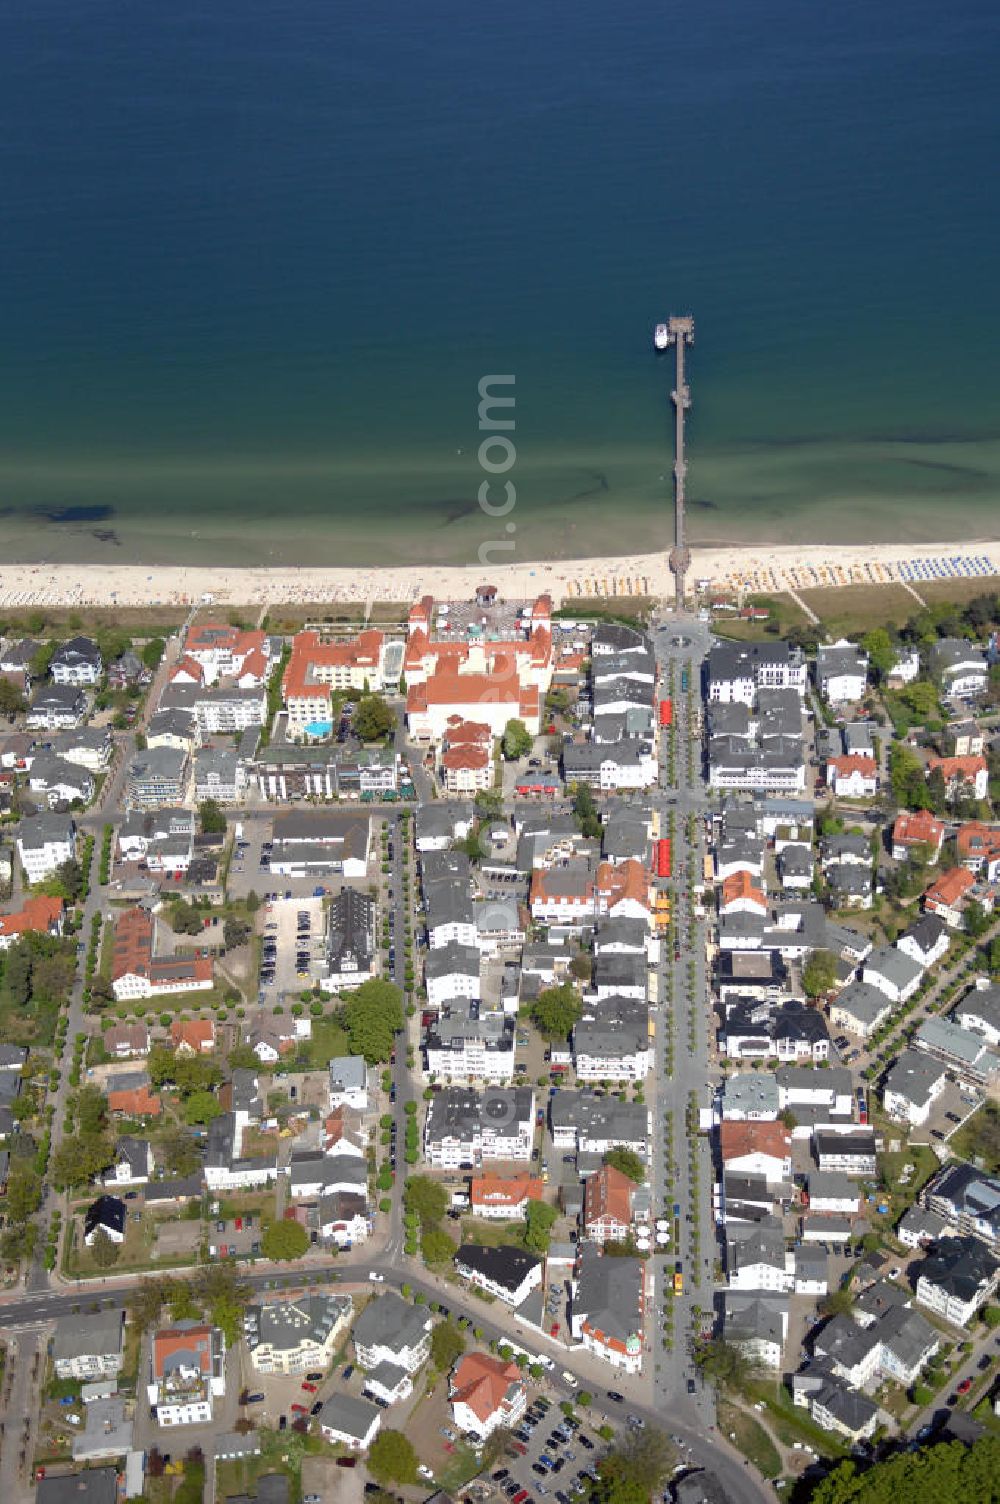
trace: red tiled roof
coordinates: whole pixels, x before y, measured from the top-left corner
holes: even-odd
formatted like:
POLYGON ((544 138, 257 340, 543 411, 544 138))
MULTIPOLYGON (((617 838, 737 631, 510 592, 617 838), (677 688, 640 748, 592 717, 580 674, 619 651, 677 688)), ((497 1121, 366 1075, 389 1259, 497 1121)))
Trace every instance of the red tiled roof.
POLYGON ((741 899, 748 899, 766 910, 766 898, 764 893, 754 882, 749 873, 741 870, 732 874, 722 882, 720 907, 725 907, 741 899))
POLYGON ((521 1373, 516 1364, 478 1352, 471 1352, 462 1357, 453 1375, 450 1396, 452 1403, 464 1402, 483 1423, 501 1407, 512 1385, 522 1385, 521 1373))
POLYGON ((181 1353, 191 1357, 193 1365, 199 1368, 202 1374, 210 1376, 212 1365, 212 1330, 206 1325, 181 1328, 169 1328, 158 1331, 153 1337, 152 1350, 153 1377, 159 1379, 164 1376, 166 1359, 181 1353))
POLYGON ((974 782, 977 774, 987 771, 988 765, 984 756, 949 757, 932 757, 928 759, 927 769, 928 775, 939 768, 947 785, 955 781, 974 782))
POLYGON ((344 642, 324 642, 316 631, 299 632, 293 640, 291 656, 284 672, 282 684, 285 699, 316 696, 329 696, 329 686, 313 680, 313 671, 317 668, 354 668, 376 670, 379 664, 384 641, 383 633, 376 629, 367 629, 354 638, 344 642))
POLYGON ((490 759, 490 753, 488 747, 472 744, 464 744, 450 747, 443 754, 441 760, 442 765, 447 771, 480 770, 488 766, 490 759))
POLYGON ((763 1153, 779 1159, 787 1158, 791 1150, 791 1134, 784 1125, 776 1121, 756 1122, 724 1121, 720 1126, 720 1150, 723 1164, 731 1160, 756 1152, 763 1153))
POLYGON ((215 1025, 213 1020, 189 1020, 173 1019, 170 1030, 171 1040, 175 1050, 184 1044, 197 1053, 202 1053, 205 1048, 215 1048, 215 1025))
POLYGON ((473 1207, 502 1205, 516 1207, 529 1200, 541 1200, 543 1193, 543 1183, 540 1178, 533 1177, 526 1173, 505 1177, 486 1173, 472 1179, 470 1189, 470 1200, 473 1207))
POLYGON ((964 859, 977 856, 981 861, 1000 855, 1000 826, 991 826, 978 821, 961 824, 956 835, 956 847, 958 855, 964 859))
POLYGON ((39 895, 25 899, 20 910, 9 914, 0 915, 0 937, 18 936, 31 932, 46 933, 52 928, 58 925, 62 917, 64 905, 61 898, 39 895))
POLYGON ((828 758, 828 769, 833 769, 838 776, 847 777, 856 772, 860 773, 864 777, 871 778, 877 776, 877 764, 874 758, 859 753, 828 758))
POLYGON ((633 1181, 614 1166, 606 1165, 586 1178, 584 1200, 584 1221, 588 1227, 606 1217, 626 1226, 631 1222, 632 1197, 635 1187, 633 1181))
POLYGON ((108 1095, 108 1110, 132 1117, 140 1117, 147 1116, 158 1117, 162 1109, 160 1097, 150 1091, 148 1086, 112 1091, 108 1095))
POLYGON ((596 874, 596 885, 599 896, 609 907, 624 899, 631 899, 648 908, 650 879, 646 868, 637 860, 631 858, 621 863, 600 862, 596 874))
POLYGON ((975 884, 975 877, 964 867, 954 867, 941 874, 926 890, 924 894, 925 904, 932 904, 950 908, 964 896, 975 884))
POLYGON ((924 844, 939 846, 944 834, 944 824, 927 810, 911 813, 901 813, 894 822, 892 834, 894 843, 903 845, 924 844))

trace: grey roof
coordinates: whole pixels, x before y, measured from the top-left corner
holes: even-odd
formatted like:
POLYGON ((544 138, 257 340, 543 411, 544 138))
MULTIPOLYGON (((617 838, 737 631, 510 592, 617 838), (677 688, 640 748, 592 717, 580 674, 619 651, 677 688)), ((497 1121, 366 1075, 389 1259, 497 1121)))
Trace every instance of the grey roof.
POLYGON ((563 753, 563 768, 566 778, 570 779, 579 774, 597 773, 605 764, 620 767, 637 767, 644 758, 650 755, 649 742, 637 737, 609 743, 592 743, 572 744, 565 746, 563 753))
POLYGON ((365 1088, 368 1077, 368 1067, 363 1057, 350 1056, 348 1057, 336 1057, 330 1060, 328 1068, 330 1092, 359 1091, 365 1088))
POLYGON ((366 1437, 374 1420, 380 1420, 382 1413, 379 1406, 338 1389, 325 1401, 318 1417, 319 1424, 360 1441, 366 1437))
POLYGON ((839 863, 828 866, 826 876, 831 887, 839 894, 849 896, 868 896, 872 891, 873 883, 871 869, 851 863, 839 863))
POLYGON ((864 970, 871 970, 883 977, 898 989, 902 990, 923 975, 923 968, 919 963, 894 946, 883 946, 871 954, 864 962, 864 970))
POLYGON ((846 1315, 835 1315, 814 1338, 814 1352, 819 1355, 826 1356, 847 1368, 853 1368, 864 1360, 880 1340, 875 1328, 861 1326, 846 1315))
POLYGON ((410 1305, 393 1291, 385 1291, 368 1303, 355 1322, 353 1336, 356 1347, 385 1347, 392 1351, 401 1352, 405 1349, 417 1347, 424 1337, 429 1316, 426 1309, 410 1305))
MULTIPOLYGON (((927 913, 920 916, 905 932, 901 938, 910 938, 925 952, 933 949, 948 932, 948 928, 942 919, 934 914, 927 913)), ((1000 989, 997 990, 1000 997, 1000 989)))
POLYGON ((731 1075, 724 1081, 722 1094, 724 1115, 740 1112, 772 1112, 776 1116, 779 1109, 779 1092, 777 1079, 774 1074, 748 1071, 731 1075))
POLYGON ((83 1312, 58 1319, 51 1350, 53 1358, 69 1360, 92 1355, 101 1356, 120 1353, 122 1349, 123 1311, 119 1308, 96 1312, 83 1312))
POLYGON ((473 820, 473 805, 469 802, 444 803, 436 800, 435 802, 421 804, 416 813, 416 829, 417 839, 441 837, 453 838, 458 824, 473 820))
POLYGON ((935 672, 946 675, 963 665, 971 663, 981 667, 985 674, 987 666, 985 656, 978 645, 963 638, 946 638, 940 639, 931 646, 928 654, 931 667, 935 672))
POLYGON ((46 811, 22 820, 18 829, 18 841, 24 849, 42 848, 49 842, 73 841, 74 826, 71 816, 46 811))
POLYGON ((625 815, 615 815, 606 819, 602 833, 602 847, 604 855, 610 859, 644 859, 648 856, 650 843, 647 823, 645 819, 633 819, 625 815))
POLYGON ((85 700, 84 692, 75 684, 47 683, 39 687, 31 701, 31 708, 51 708, 56 710, 75 711, 85 700))
POLYGON ((101 652, 94 641, 82 636, 76 636, 61 643, 52 655, 51 664, 71 664, 86 663, 98 668, 102 662, 101 652))
POLYGON ((926 1257, 919 1269, 919 1276, 963 1302, 967 1302, 976 1296, 980 1288, 991 1280, 998 1266, 998 1262, 982 1243, 971 1237, 947 1237, 940 1239, 934 1251, 926 1257))
POLYGON ((532 1114, 532 1092, 528 1087, 508 1088, 488 1088, 480 1092, 465 1087, 450 1086, 434 1094, 428 1108, 425 1131, 427 1141, 432 1143, 447 1138, 474 1134, 484 1122, 513 1123, 526 1121, 532 1114))
POLYGON ((817 674, 821 682, 828 677, 844 675, 863 674, 867 671, 868 659, 862 650, 854 644, 820 645, 817 650, 817 674))
POLYGON ((828 1155, 832 1157, 847 1153, 859 1155, 874 1159, 876 1151, 874 1129, 867 1127, 856 1127, 845 1133, 817 1130, 814 1135, 814 1140, 817 1158, 821 1160, 828 1155))
POLYGON ((786 1247, 781 1223, 777 1218, 766 1217, 752 1224, 729 1224, 726 1228, 727 1250, 727 1263, 730 1279, 734 1273, 761 1264, 784 1271, 786 1247))
POLYGON ((499 899, 495 900, 478 900, 473 907, 477 932, 481 935, 497 932, 518 932, 522 927, 520 921, 517 901, 513 899, 499 899))
POLYGON ((897 1226, 899 1232, 906 1232, 920 1239, 926 1238, 930 1241, 937 1241, 945 1232, 949 1224, 945 1217, 930 1209, 919 1205, 914 1205, 907 1209, 897 1226))
POLYGON ((993 983, 984 988, 975 988, 966 994, 953 1011, 952 1016, 955 1021, 968 1028, 970 1019, 981 1020, 990 1028, 1000 1032, 1000 984, 993 983))
POLYGON ((901 1053, 887 1074, 884 1088, 886 1095, 890 1092, 898 1093, 915 1105, 920 1106, 929 1100, 932 1089, 945 1073, 945 1066, 913 1048, 907 1048, 901 1053))
POLYGON ((448 924, 472 924, 474 912, 472 900, 466 880, 456 880, 428 881, 424 883, 427 911, 427 926, 429 930, 448 924))
POLYGON ((643 1325, 643 1264, 638 1258, 603 1256, 594 1244, 583 1243, 577 1269, 577 1285, 572 1301, 574 1315, 584 1317, 590 1326, 623 1343, 636 1342, 641 1336, 643 1325))
POLYGON ((115 1467, 102 1467, 61 1474, 50 1473, 36 1485, 35 1504, 116 1504, 118 1496, 118 1475, 115 1467))
POLYGON ((725 1316, 725 1335, 729 1340, 737 1342, 748 1342, 756 1339, 774 1343, 781 1347, 783 1343, 782 1309, 787 1306, 788 1295, 775 1297, 752 1292, 744 1292, 727 1289, 724 1294, 725 1316))
POLYGON ((645 955, 649 932, 648 926, 645 920, 637 917, 622 917, 603 918, 599 921, 594 936, 594 948, 596 956, 612 946, 623 946, 636 953, 645 955))
POLYGON ((986 1074, 991 1074, 1000 1068, 1000 1059, 986 1045, 982 1034, 965 1028, 950 1020, 937 1017, 928 1017, 921 1023, 915 1036, 915 1044, 930 1051, 948 1055, 961 1065, 973 1067, 986 1074))
POLYGON ((813 858, 811 846, 803 843, 789 843, 782 848, 777 859, 780 870, 783 876, 811 876, 813 868, 813 858))
POLYGON ((872 854, 869 838, 861 834, 839 833, 822 838, 821 851, 825 862, 837 862, 850 857, 860 858, 863 863, 870 866, 872 861, 872 854))
POLYGON ((834 1171, 811 1170, 808 1177, 810 1201, 820 1198, 838 1198, 857 1199, 860 1194, 854 1181, 844 1172, 834 1171))
POLYGON ((899 1306, 889 1311, 879 1324, 878 1329, 882 1342, 899 1360, 901 1364, 911 1367, 918 1363, 938 1338, 935 1330, 919 1311, 907 1306, 899 1306))
POLYGON ((872 984, 854 980, 836 998, 832 1006, 845 1011, 863 1025, 870 1028, 883 1013, 891 1009, 891 1002, 881 991, 872 984))
POLYGON ((857 1293, 854 1299, 854 1317, 860 1324, 869 1325, 885 1316, 890 1312, 906 1306, 910 1299, 909 1293, 896 1284, 886 1279, 880 1279, 866 1289, 857 1293), (871 1319, 865 1322, 858 1320, 862 1316, 871 1319))
POLYGON ((930 1204, 945 1209, 953 1216, 966 1216, 993 1239, 1000 1238, 1000 1178, 989 1175, 967 1163, 955 1163, 945 1167, 924 1190, 930 1204))
POLYGON ((194 739, 196 723, 194 715, 190 710, 179 708, 159 709, 149 720, 148 734, 151 738, 163 735, 171 735, 181 739, 194 739))
POLYGON ((247 1314, 256 1317, 246 1338, 252 1350, 262 1343, 283 1351, 294 1350, 307 1341, 323 1346, 331 1331, 351 1315, 353 1307, 350 1296, 316 1294, 307 1294, 291 1302, 270 1302, 249 1308, 247 1314))
POLYGON ((327 917, 327 960, 333 970, 338 970, 347 959, 356 962, 360 970, 370 968, 374 950, 375 904, 370 896, 352 888, 345 888, 332 900, 327 917))
POLYGON ((429 980, 440 980, 455 974, 479 978, 480 971, 480 954, 476 945, 465 945, 457 941, 450 941, 445 945, 429 949, 425 955, 425 977, 429 980))
POLYGON ((849 1431, 856 1434, 867 1429, 878 1414, 878 1407, 862 1393, 832 1375, 815 1394, 815 1401, 849 1431))
POLYGON ((648 1109, 642 1104, 631 1102, 621 1102, 615 1097, 599 1097, 592 1091, 558 1091, 550 1100, 549 1112, 554 1130, 560 1127, 574 1128, 592 1138, 624 1143, 646 1143, 648 1135, 648 1109))
POLYGON ((128 767, 128 776, 131 781, 139 782, 169 780, 176 782, 182 778, 186 765, 186 755, 182 749, 165 746, 158 746, 136 753, 131 760, 128 767))

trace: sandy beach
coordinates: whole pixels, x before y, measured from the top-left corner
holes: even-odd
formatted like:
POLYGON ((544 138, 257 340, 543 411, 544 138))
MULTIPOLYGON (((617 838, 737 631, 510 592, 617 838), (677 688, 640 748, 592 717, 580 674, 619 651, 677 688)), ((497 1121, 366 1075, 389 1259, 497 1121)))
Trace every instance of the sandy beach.
MULTIPOLYGON (((87 564, 10 564, 0 566, 0 612, 40 606, 266 605, 284 603, 410 601, 426 593, 438 599, 467 599, 478 584, 488 579, 509 599, 527 599, 546 591, 557 606, 581 597, 669 596, 674 592, 666 551, 622 557, 512 564, 504 567, 419 566, 396 568, 228 568, 224 566, 122 566, 87 564)), ((928 545, 785 546, 694 548, 688 586, 712 593, 748 591, 765 593, 862 584, 903 584, 919 595, 920 582, 983 577, 985 590, 1000 572, 1000 543, 987 541, 928 545)))

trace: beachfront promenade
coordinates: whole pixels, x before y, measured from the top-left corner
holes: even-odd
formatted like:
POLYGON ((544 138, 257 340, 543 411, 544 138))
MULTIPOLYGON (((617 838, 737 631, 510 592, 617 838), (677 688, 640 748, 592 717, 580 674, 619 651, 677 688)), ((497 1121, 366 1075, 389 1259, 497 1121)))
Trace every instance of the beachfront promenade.
MULTIPOLYGON (((415 566, 408 568, 229 568, 224 565, 186 566, 178 565, 0 564, 0 612, 40 606, 120 606, 267 605, 285 603, 411 601, 427 593, 439 599, 467 599, 485 578, 509 598, 527 598, 547 591, 557 605, 583 597, 671 596, 674 584, 667 551, 624 557, 518 563, 484 569, 480 566, 415 566)), ((924 545, 784 546, 692 548, 688 586, 708 594, 772 593, 854 585, 900 584, 917 593, 925 582, 983 578, 985 589, 1000 572, 1000 541, 924 545)))

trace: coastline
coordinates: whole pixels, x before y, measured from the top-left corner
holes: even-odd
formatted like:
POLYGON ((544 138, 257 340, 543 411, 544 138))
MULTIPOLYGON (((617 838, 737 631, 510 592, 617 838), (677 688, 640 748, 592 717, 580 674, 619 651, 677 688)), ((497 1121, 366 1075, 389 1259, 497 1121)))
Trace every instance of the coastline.
MULTIPOLYGON (((0 613, 40 606, 138 607, 215 605, 223 606, 337 602, 371 605, 378 601, 409 602, 427 593, 438 599, 468 599, 483 580, 494 584, 508 599, 527 599, 548 592, 557 606, 581 597, 672 596, 674 587, 666 550, 612 558, 596 557, 499 565, 418 565, 389 568, 170 566, 74 564, 0 564, 0 613)), ((918 596, 921 578, 946 580, 982 577, 984 591, 1000 572, 1000 541, 963 541, 920 546, 877 544, 849 546, 777 544, 752 547, 695 545, 687 578, 710 594, 721 591, 767 593, 856 585, 902 584, 918 596)))

